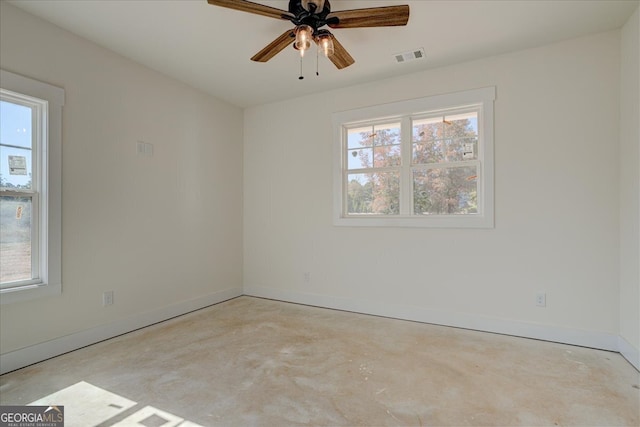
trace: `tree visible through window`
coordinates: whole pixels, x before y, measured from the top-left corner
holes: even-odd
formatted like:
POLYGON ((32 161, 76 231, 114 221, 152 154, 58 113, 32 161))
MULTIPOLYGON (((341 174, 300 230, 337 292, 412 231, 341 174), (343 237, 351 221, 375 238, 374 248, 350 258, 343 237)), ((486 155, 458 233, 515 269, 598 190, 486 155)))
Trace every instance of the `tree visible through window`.
POLYGON ((413 213, 427 215, 478 214, 477 200, 478 168, 477 156, 478 134, 478 110, 466 113, 454 115, 440 115, 426 119, 412 121, 412 139, 413 213))
POLYGON ((401 157, 400 134, 400 123, 390 123, 379 125, 374 125, 364 128, 349 129, 348 134, 347 156, 349 172, 347 176, 348 184, 348 194, 347 201, 349 214, 376 214, 391 215, 398 214, 400 205, 399 194, 401 157))

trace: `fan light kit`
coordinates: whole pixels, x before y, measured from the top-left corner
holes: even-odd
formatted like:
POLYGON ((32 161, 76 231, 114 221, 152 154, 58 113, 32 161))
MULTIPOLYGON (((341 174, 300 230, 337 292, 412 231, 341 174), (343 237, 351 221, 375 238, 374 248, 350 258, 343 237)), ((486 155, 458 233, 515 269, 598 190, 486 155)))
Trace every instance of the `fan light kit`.
POLYGON ((295 36, 294 48, 300 52, 300 56, 303 57, 306 50, 310 48, 313 37, 313 30, 310 26, 302 24, 296 27, 294 32, 295 36))
MULTIPOLYGON (((321 28, 326 25, 333 29, 396 26, 406 26, 409 18, 409 5, 404 5, 356 9, 331 12, 331 6, 329 0, 289 0, 288 11, 245 0, 207 0, 209 4, 288 21, 294 24, 294 28, 286 31, 250 59, 257 62, 267 62, 277 54, 293 43, 293 47, 300 52, 302 70, 302 59, 313 41, 318 47, 318 51, 328 58, 338 69, 343 69, 356 62, 329 30, 321 28)), ((300 79, 304 78, 301 71, 300 79)))

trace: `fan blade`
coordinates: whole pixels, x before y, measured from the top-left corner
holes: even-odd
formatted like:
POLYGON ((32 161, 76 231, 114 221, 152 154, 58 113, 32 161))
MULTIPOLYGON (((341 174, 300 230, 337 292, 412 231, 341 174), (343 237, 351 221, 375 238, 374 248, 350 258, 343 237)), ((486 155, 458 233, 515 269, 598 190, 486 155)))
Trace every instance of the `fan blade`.
POLYGON ((333 40, 334 48, 334 54, 329 57, 330 61, 339 69, 343 69, 355 63, 355 61, 347 51, 338 41, 335 36, 331 35, 333 40))
POLYGON ((295 17, 287 11, 256 3, 245 0, 207 0, 210 5, 219 6, 241 11, 279 19, 288 20, 295 17))
POLYGON ((397 26, 403 26, 407 24, 409 17, 409 5, 402 5, 400 6, 393 6, 370 8, 347 10, 330 13, 327 17, 328 25, 332 28, 349 28, 372 27, 397 26), (338 23, 331 22, 332 19, 338 18, 338 23))
POLYGON ((277 54, 283 50, 295 40, 295 35, 293 29, 286 31, 267 46, 251 58, 252 61, 261 62, 267 62, 277 54))

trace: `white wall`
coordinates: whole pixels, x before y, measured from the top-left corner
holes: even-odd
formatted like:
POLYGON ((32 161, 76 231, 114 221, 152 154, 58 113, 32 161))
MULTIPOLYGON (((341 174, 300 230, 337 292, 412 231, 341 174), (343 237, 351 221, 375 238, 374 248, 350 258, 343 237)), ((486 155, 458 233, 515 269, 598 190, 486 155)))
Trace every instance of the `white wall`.
POLYGON ((620 277, 620 334, 623 339, 622 346, 626 357, 640 369, 640 208, 640 30, 640 15, 637 8, 622 30, 621 35, 621 115, 620 128, 621 132, 620 145, 620 243, 621 272, 620 277))
POLYGON ((638 11, 622 30, 596 35, 538 48, 245 110, 243 159, 243 112, 123 58, 0 1, 0 67, 65 88, 63 136, 63 291, 62 296, 0 307, 0 343, 2 370, 82 344, 241 293, 244 276, 244 293, 347 309, 615 349, 611 338, 621 334, 629 352, 638 354, 639 269, 638 94, 638 11), (496 228, 485 230, 384 229, 332 227, 332 112, 383 103, 492 85, 496 85, 496 228), (134 144, 140 139, 155 145, 154 158, 136 157, 134 144), (101 308, 101 293, 115 289, 115 306, 101 308), (535 293, 546 291, 548 308, 535 308, 535 293))
POLYGON ((278 103, 246 109, 244 121, 244 293, 332 307, 615 349, 619 326, 619 184, 620 32, 614 31, 542 47, 278 103), (332 226, 332 113, 371 105, 494 85, 498 88, 495 109, 495 229, 470 230, 452 229, 355 228, 332 226), (547 293, 547 308, 535 307, 535 294, 540 291, 547 293), (304 279, 304 272, 312 273, 308 284, 304 279))
POLYGON ((11 352, 70 336, 103 337, 107 330, 115 333, 242 293, 242 153, 242 111, 40 20, 0 1, 0 65, 4 69, 62 87, 67 92, 63 113, 63 235, 62 294, 56 297, 5 305, 0 308, 0 345, 3 356, 3 371, 11 367, 11 352), (154 144, 154 157, 146 158, 135 155, 138 140, 154 144), (115 305, 103 309, 100 298, 105 290, 115 290, 115 305))

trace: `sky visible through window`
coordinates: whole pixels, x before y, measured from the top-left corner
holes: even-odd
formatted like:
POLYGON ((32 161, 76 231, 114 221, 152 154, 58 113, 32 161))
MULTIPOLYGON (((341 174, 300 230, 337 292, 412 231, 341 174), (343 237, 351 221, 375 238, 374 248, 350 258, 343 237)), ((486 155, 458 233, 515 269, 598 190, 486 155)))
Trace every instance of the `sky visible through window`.
POLYGON ((4 101, 0 101, 0 173, 3 185, 8 186, 25 186, 31 180, 32 162, 31 148, 32 140, 32 108, 15 103, 4 101), (15 173, 11 174, 9 156, 24 157, 26 160, 26 174, 15 173))

